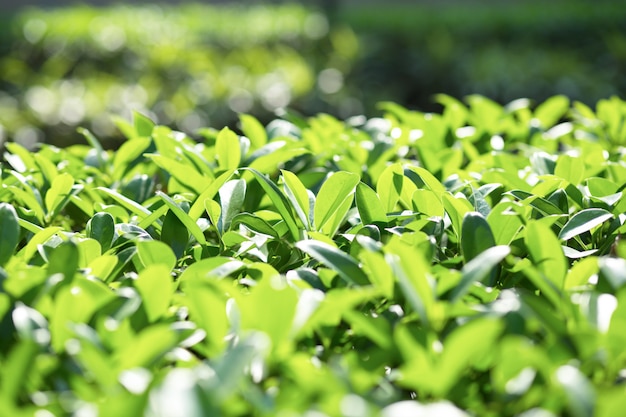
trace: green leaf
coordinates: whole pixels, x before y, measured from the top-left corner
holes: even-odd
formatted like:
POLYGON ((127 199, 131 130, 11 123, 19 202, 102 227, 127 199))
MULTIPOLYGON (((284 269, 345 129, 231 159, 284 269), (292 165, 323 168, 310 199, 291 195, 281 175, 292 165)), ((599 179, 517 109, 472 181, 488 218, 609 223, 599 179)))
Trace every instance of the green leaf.
POLYGON ((339 171, 328 177, 321 187, 317 195, 314 210, 314 220, 315 226, 318 231, 322 231, 327 222, 334 216, 347 199, 351 199, 355 189, 360 180, 359 176, 350 172, 339 171))
POLYGON ((219 168, 224 170, 233 169, 237 169, 239 166, 241 158, 241 146, 237 135, 225 126, 219 133, 216 139, 215 150, 219 168))
POLYGON ((507 245, 511 243, 523 225, 518 214, 511 209, 512 203, 505 202, 497 204, 491 211, 487 217, 487 220, 494 235, 494 240, 496 245, 507 245))
POLYGON ((222 234, 230 228, 230 225, 233 218, 242 208, 245 200, 246 188, 246 182, 243 180, 232 180, 225 183, 219 190, 221 213, 217 226, 221 234, 222 234))
POLYGON ((174 253, 176 258, 180 259, 186 250, 189 242, 189 232, 185 225, 172 209, 166 213, 161 232, 161 241, 168 246, 169 246, 174 253))
POLYGON ((444 217, 444 208, 441 199, 434 191, 427 189, 418 189, 413 193, 412 200, 411 198, 414 210, 430 217, 444 217))
POLYGON ((45 203, 46 209, 50 218, 55 217, 51 214, 57 214, 69 200, 70 194, 74 185, 74 179, 69 173, 64 173, 59 175, 53 180, 50 188, 47 192, 45 198, 45 203))
POLYGON ((237 300, 241 315, 241 325, 242 329, 262 331, 270 337, 274 349, 278 348, 289 335, 292 327, 298 301, 298 295, 294 289, 282 282, 280 277, 277 273, 275 277, 265 277, 251 290, 251 294, 241 297, 237 300))
POLYGON ((228 298, 224 291, 212 282, 195 280, 184 280, 182 289, 185 295, 185 302, 189 309, 190 319, 199 326, 198 327, 206 332, 206 338, 203 344, 205 345, 208 353, 215 355, 221 353, 226 346, 226 341, 225 337, 229 329, 229 320, 227 314, 227 302, 228 298))
POLYGON ((152 133, 155 125, 153 121, 146 116, 136 111, 133 111, 133 121, 134 127, 136 134, 140 137, 149 137, 152 133))
POLYGON ((215 195, 219 192, 219 189, 234 175, 234 170, 228 170, 212 181, 210 185, 201 193, 191 207, 188 214, 194 221, 198 220, 205 210, 205 201, 209 199, 213 199, 215 195))
POLYGON ((20 228, 17 214, 13 206, 7 203, 0 203, 0 266, 4 266, 13 256, 20 239, 20 228))
POLYGON ((172 246, 160 241, 150 240, 144 240, 136 242, 138 257, 145 268, 154 265, 163 265, 170 271, 175 267, 177 258, 172 249, 172 246))
POLYGON ((254 150, 260 148, 266 144, 268 139, 266 131, 262 124, 254 117, 250 115, 244 114, 240 114, 239 117, 241 125, 241 128, 245 136, 249 138, 251 145, 251 149, 254 150))
POLYGON ((240 224, 242 224, 249 229, 255 232, 278 238, 279 236, 274 227, 262 218, 254 214, 248 213, 240 213, 233 217, 231 225, 233 229, 240 224))
POLYGON ((457 328, 445 339, 443 352, 440 359, 439 368, 435 375, 432 385, 435 390, 434 395, 445 395, 452 386, 457 383, 462 374, 467 371, 467 367, 473 367, 492 352, 503 329, 503 322, 494 318, 486 317, 472 320, 457 328))
POLYGON ((558 288, 562 288, 568 267, 559 241, 549 227, 538 221, 535 221, 528 224, 526 231, 525 243, 529 253, 531 260, 538 270, 558 288))
POLYGON ((395 208, 401 193, 404 179, 402 166, 398 163, 397 164, 389 165, 380 175, 376 184, 376 191, 382 205, 383 210, 387 213, 395 211, 395 208))
POLYGON ((306 188, 295 174, 289 171, 281 170, 281 173, 285 187, 285 192, 303 226, 306 230, 310 230, 310 219, 309 221, 310 203, 309 194, 306 188))
POLYGON ((145 156, 149 158, 157 165, 176 179, 179 183, 200 195, 211 183, 211 179, 198 172, 192 165, 182 163, 166 156, 154 154, 146 154, 145 156))
POLYGON ((574 185, 579 185, 584 176, 585 167, 583 159, 580 157, 576 157, 565 154, 560 156, 557 161, 554 173, 555 175, 564 179, 574 185))
POLYGON ((564 240, 568 240, 583 233, 588 231, 610 219, 613 218, 613 214, 603 209, 595 208, 588 208, 580 211, 573 215, 561 230, 559 234, 559 239, 564 240))
MULTIPOLYGON (((471 284, 484 280, 488 275, 494 271, 497 266, 511 251, 508 246, 493 246, 481 252, 463 267, 461 280, 453 290, 450 297, 452 302, 455 302, 463 297, 469 291, 471 284)), ((494 285, 496 282, 490 282, 489 285, 494 285)))
POLYGON ((73 241, 65 241, 55 248, 53 248, 48 256, 48 275, 51 275, 59 273, 63 275, 65 281, 70 281, 74 276, 78 268, 79 254, 77 246, 73 241))
POLYGON ((148 148, 152 143, 152 139, 148 137, 137 137, 122 144, 115 154, 113 161, 113 177, 116 179, 121 179, 126 173, 126 172, 132 168, 134 164, 148 148))
POLYGON ((313 240, 300 241, 296 243, 296 247, 334 271, 338 273, 347 283, 355 285, 366 285, 370 282, 368 278, 354 259, 340 250, 325 243, 313 240))
POLYGON ((181 222, 187 230, 199 243, 204 245, 207 244, 206 240, 202 231, 196 223, 186 212, 182 210, 176 202, 170 197, 163 192, 157 191, 156 195, 164 201, 164 202, 181 222))
POLYGON ((106 212, 98 212, 86 223, 86 233, 87 237, 97 240, 100 244, 103 252, 106 252, 111 246, 115 232, 115 224, 113 216, 106 212))
POLYGON ((111 189, 104 187, 97 187, 96 189, 106 194, 111 197, 122 206, 137 216, 141 219, 143 219, 151 214, 150 210, 149 210, 136 202, 130 199, 111 189))
POLYGON ((462 233, 462 228, 463 220, 466 214, 473 211, 473 208, 469 202, 469 201, 461 197, 457 198, 447 193, 442 194, 443 205, 447 214, 450 218, 453 228, 459 238, 462 233))
POLYGON ((364 183, 360 182, 357 186, 355 195, 357 208, 362 222, 365 225, 377 223, 385 223, 387 220, 387 216, 382 204, 378 196, 374 190, 364 183))
POLYGON ((535 118, 539 120, 543 128, 547 129, 555 125, 565 114, 569 109, 569 99, 563 95, 558 95, 550 98, 539 105, 536 109, 534 113, 535 118))
POLYGON ((182 341, 190 336, 196 330, 187 324, 181 325, 183 323, 174 323, 170 324, 156 324, 144 329, 135 337, 117 351, 114 356, 114 360, 117 364, 118 371, 140 367, 149 367, 153 366, 162 358, 173 349, 182 341))
POLYGON ((147 315, 148 321, 152 323, 164 315, 165 315, 170 304, 172 296, 174 292, 174 283, 170 272, 171 268, 164 262, 154 262, 146 264, 145 260, 146 258, 145 254, 148 250, 152 252, 150 256, 158 255, 159 252, 169 258, 174 258, 170 250, 168 254, 163 248, 158 248, 159 244, 165 246, 162 242, 154 241, 143 241, 138 247, 139 256, 147 267, 140 272, 134 284, 141 296, 143 306, 147 315), (142 250, 145 256, 142 259, 142 250), (151 243, 147 247, 145 243, 151 243), (161 249, 158 252, 155 248, 161 249))
POLYGON ((289 201, 276 185, 264 175, 255 169, 245 168, 248 171, 252 173, 259 183, 274 205, 285 222, 291 235, 294 240, 299 240, 301 233, 291 210, 289 201))
POLYGON ((491 247, 495 246, 495 239, 488 222, 479 212, 469 212, 465 214, 462 223, 461 244, 462 252, 465 262, 468 262, 473 259, 481 253, 491 247))

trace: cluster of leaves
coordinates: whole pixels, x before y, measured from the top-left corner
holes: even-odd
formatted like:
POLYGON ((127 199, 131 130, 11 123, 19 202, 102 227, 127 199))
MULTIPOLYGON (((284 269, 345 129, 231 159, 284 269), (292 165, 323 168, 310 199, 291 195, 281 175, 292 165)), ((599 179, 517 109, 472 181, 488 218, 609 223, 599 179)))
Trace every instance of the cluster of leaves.
POLYGON ((87 127, 104 140, 117 135, 109 115, 130 117, 132 109, 149 114, 160 123, 189 133, 205 125, 228 125, 236 119, 235 111, 267 116, 276 109, 305 101, 322 103, 329 96, 315 87, 320 73, 332 67, 330 75, 348 72, 355 55, 356 41, 348 29, 331 29, 325 16, 300 5, 233 5, 211 6, 194 4, 182 6, 118 6, 99 8, 83 6, 44 10, 33 9, 18 14, 10 27, 13 33, 4 46, 8 49, 0 59, 0 120, 6 136, 31 137, 40 130, 39 137, 57 145, 65 143, 77 126, 87 127))
POLYGON ((0 409, 11 415, 49 415, 154 416, 249 415, 414 416, 620 416, 625 405, 626 247, 619 237, 626 231, 626 156, 626 103, 616 98, 600 101, 594 109, 558 95, 534 108, 524 99, 503 107, 481 96, 468 97, 466 103, 441 95, 442 114, 421 114, 387 102, 383 118, 358 117, 342 122, 326 114, 304 120, 289 114, 264 126, 251 116, 240 115, 241 136, 228 129, 205 129, 200 143, 136 113, 132 124, 117 121, 127 140, 117 152, 106 151, 88 130, 81 131, 89 144, 60 149, 46 144, 33 154, 15 143, 7 144, 0 191, 0 409))

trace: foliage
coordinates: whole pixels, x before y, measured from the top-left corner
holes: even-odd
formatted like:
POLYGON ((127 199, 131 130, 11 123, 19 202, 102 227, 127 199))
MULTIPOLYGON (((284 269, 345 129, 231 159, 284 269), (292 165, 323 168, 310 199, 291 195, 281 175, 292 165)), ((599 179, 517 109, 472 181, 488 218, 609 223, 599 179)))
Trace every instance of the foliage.
POLYGON ((345 7, 336 19, 349 25, 357 34, 363 46, 360 58, 350 73, 349 84, 363 87, 359 96, 369 110, 371 103, 392 99, 407 106, 433 110, 430 96, 442 91, 454 96, 480 93, 500 102, 508 102, 519 97, 527 97, 540 102, 555 94, 563 94, 591 105, 601 98, 626 94, 626 84, 620 74, 626 71, 626 37, 622 29, 626 24, 626 14, 620 4, 603 0, 596 3, 576 0, 554 0, 549 3, 530 0, 504 2, 481 0, 477 1, 403 2, 369 2, 358 7, 345 7))
POLYGON ((13 37, 5 46, 11 47, 0 59, 0 120, 6 135, 26 141, 45 137, 49 144, 68 145, 77 126, 86 126, 103 140, 116 136, 110 114, 129 118, 133 110, 149 114, 163 124, 190 133, 207 124, 225 125, 236 121, 236 112, 252 112, 266 118, 279 108, 312 102, 323 103, 328 95, 316 88, 317 80, 324 70, 332 69, 330 74, 348 72, 356 54, 355 41, 349 42, 352 33, 346 29, 331 29, 325 16, 298 5, 232 5, 212 6, 193 4, 177 6, 114 6, 103 8, 81 6, 42 10, 34 9, 19 13, 12 25, 13 37))
POLYGON ((503 416, 558 415, 615 417, 624 411, 626 247, 620 239, 625 230, 626 103, 616 98, 599 101, 594 109, 558 95, 534 108, 522 99, 503 107, 481 96, 467 97, 467 104, 441 95, 442 114, 417 113, 386 102, 384 118, 354 118, 344 122, 324 114, 305 120, 289 114, 264 126, 251 116, 241 116, 241 131, 204 129, 200 143, 136 113, 133 122, 117 122, 128 139, 117 152, 105 151, 92 133, 82 130, 88 144, 61 149, 45 144, 35 154, 14 143, 7 144, 0 193, 0 379, 0 409, 15 417, 43 410, 55 415, 149 416, 254 415, 404 416, 415 415, 503 416))

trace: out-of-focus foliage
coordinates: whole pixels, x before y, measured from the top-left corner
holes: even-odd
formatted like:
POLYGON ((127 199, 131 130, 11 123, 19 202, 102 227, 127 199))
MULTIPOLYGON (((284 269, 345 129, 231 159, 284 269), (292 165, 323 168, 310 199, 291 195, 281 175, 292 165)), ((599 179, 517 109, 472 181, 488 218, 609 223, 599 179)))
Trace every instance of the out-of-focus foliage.
POLYGON ((66 8, 23 12, 10 24, 0 20, 0 137, 28 144, 44 139, 57 145, 76 142, 75 126, 87 126, 103 140, 119 136, 109 115, 121 115, 128 120, 131 109, 141 110, 163 124, 190 133, 202 125, 234 125, 237 112, 252 113, 264 122, 271 120, 276 109, 286 106, 308 115, 325 112, 344 118, 373 111, 380 100, 391 100, 409 107, 439 112, 431 97, 441 91, 456 97, 479 93, 503 103, 523 96, 539 102, 559 93, 590 105, 611 95, 626 96, 626 8, 613 1, 555 0, 549 3, 530 0, 521 1, 363 2, 344 0, 330 17, 301 5, 227 5, 209 7, 200 5, 91 8, 66 8))
POLYGON ((155 6, 94 8, 80 7, 30 11, 20 14, 12 26, 13 43, 0 60, 0 126, 18 141, 28 144, 46 137, 47 141, 73 140, 76 125, 88 127, 104 139, 116 133, 110 114, 129 117, 132 109, 147 112, 161 123, 189 132, 210 124, 228 124, 236 120, 236 112, 251 112, 264 117, 285 106, 313 108, 323 106, 324 100, 342 87, 343 74, 349 71, 357 52, 357 43, 352 33, 346 29, 331 31, 326 16, 297 5, 267 6, 214 6, 191 5, 178 7, 155 6), (321 88, 316 88, 318 78, 321 88))
POLYGON ((499 102, 508 102, 523 96, 540 102, 555 94, 562 94, 590 105, 613 94, 626 97, 626 6, 616 1, 555 0, 550 2, 531 0, 509 1, 448 1, 433 2, 369 2, 359 7, 344 8, 336 19, 350 26, 358 35, 363 47, 358 66, 352 72, 348 83, 361 86, 359 97, 369 110, 372 103, 390 99, 409 106, 433 111, 432 95, 442 92, 458 97, 476 93, 485 95, 499 102))

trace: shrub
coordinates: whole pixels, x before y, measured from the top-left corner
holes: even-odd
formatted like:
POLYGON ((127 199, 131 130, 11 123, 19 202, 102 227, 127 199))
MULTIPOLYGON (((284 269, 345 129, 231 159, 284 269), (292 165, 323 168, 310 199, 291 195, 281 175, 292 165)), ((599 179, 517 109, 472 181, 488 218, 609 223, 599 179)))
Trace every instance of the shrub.
POLYGON ((241 131, 203 129, 200 143, 135 113, 134 123, 117 122, 128 139, 117 152, 103 150, 96 137, 84 129, 86 144, 61 149, 45 144, 35 154, 14 143, 8 144, 0 191, 0 318, 0 409, 11 415, 31 415, 38 409, 57 415, 90 413, 104 416, 279 415, 407 416, 416 414, 501 416, 528 415, 620 416, 623 409, 624 336, 626 248, 620 238, 624 231, 626 167, 624 154, 626 103, 616 98, 600 101, 594 109, 557 95, 533 109, 524 99, 503 107, 479 95, 468 98, 468 105, 447 96, 438 96, 445 109, 441 114, 418 113, 387 102, 384 118, 356 118, 343 122, 325 114, 305 120, 289 114, 263 127, 254 117, 241 115, 241 131))

